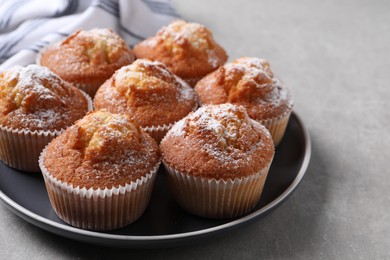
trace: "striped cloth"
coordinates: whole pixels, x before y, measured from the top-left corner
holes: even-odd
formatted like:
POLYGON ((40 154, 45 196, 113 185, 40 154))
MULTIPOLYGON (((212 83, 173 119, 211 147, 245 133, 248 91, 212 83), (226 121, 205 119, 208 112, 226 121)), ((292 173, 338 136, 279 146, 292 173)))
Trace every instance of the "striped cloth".
POLYGON ((0 0, 0 72, 15 65, 24 65, 35 63, 35 58, 40 49, 54 42, 61 40, 78 29, 111 28, 121 35, 130 47, 147 37, 154 35, 158 29, 180 17, 172 6, 170 0, 45 0, 0 0))

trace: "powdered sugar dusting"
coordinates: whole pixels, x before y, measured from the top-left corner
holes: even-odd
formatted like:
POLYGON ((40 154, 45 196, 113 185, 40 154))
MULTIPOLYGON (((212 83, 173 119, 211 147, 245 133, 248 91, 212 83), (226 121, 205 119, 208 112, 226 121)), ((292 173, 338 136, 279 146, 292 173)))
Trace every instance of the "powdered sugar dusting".
MULTIPOLYGON (((195 23, 187 23, 181 20, 174 22, 167 26, 162 28, 159 33, 164 41, 168 44, 172 44, 180 46, 189 43, 193 48, 198 50, 203 51, 207 54, 207 61, 213 68, 217 68, 219 63, 219 59, 214 49, 210 45, 210 40, 207 38, 211 37, 206 31, 205 26, 195 23)), ((172 50, 175 54, 176 52, 180 53, 177 46, 173 46, 172 50)))
POLYGON ((90 142, 93 137, 97 134, 106 135, 110 138, 114 138, 117 136, 125 134, 132 134, 134 133, 139 134, 140 128, 136 125, 126 116, 118 114, 114 114, 107 112, 103 110, 99 110, 86 116, 82 119, 77 122, 76 124, 84 129, 86 134, 86 139, 90 142), (98 131, 104 129, 100 132, 98 131))
MULTIPOLYGON (((128 97, 133 88, 138 91, 142 91, 142 89, 157 89, 163 86, 166 88, 174 88, 176 95, 175 97, 177 102, 187 101, 195 99, 195 92, 186 82, 174 74, 161 62, 144 59, 139 59, 130 65, 122 67, 115 75, 116 86, 123 88, 127 88, 126 92, 128 97)), ((166 97, 157 93, 148 93, 151 100, 160 100, 164 101, 166 97)), ((167 94, 171 92, 163 92, 167 94)))
POLYGON ((68 83, 64 81, 47 68, 36 65, 29 65, 25 67, 16 66, 7 71, 2 75, 3 79, 3 84, 0 89, 4 97, 2 105, 4 107, 2 113, 4 113, 3 123, 14 127, 33 130, 58 130, 69 125, 82 116, 82 114, 87 112, 87 101, 84 97, 85 110, 83 110, 84 106, 79 107, 83 100, 78 98, 82 96, 80 92, 76 100, 75 94, 68 83))
POLYGON ((255 84, 262 87, 262 81, 258 82, 261 77, 265 77, 265 80, 271 81, 273 77, 273 74, 269 67, 269 63, 266 60, 257 58, 249 57, 244 57, 237 59, 231 63, 224 65, 226 72, 227 77, 235 75, 230 72, 239 72, 243 74, 243 80, 253 81, 257 83, 255 84))
POLYGON ((30 116, 28 115, 22 118, 21 119, 21 123, 24 124, 31 124, 35 125, 38 129, 43 129, 47 128, 48 125, 52 125, 56 123, 59 120, 61 120, 61 114, 58 113, 53 110, 39 110, 34 116, 30 116))
POLYGON ((209 49, 211 50, 207 50, 208 59, 208 63, 214 68, 217 68, 219 63, 219 59, 215 51, 216 50, 209 49))
POLYGON ((114 187, 135 181, 139 184, 139 180, 143 179, 145 175, 158 167, 160 158, 157 145, 153 139, 143 131, 127 115, 109 113, 104 110, 97 110, 87 114, 85 117, 78 121, 48 145, 44 162, 49 172, 59 180, 77 186, 95 189, 99 187, 103 189, 114 187))
MULTIPOLYGON (((124 65, 132 62, 134 58, 125 41, 120 36, 110 29, 95 28, 87 31, 83 30, 79 30, 65 40, 61 45, 68 45, 72 49, 78 50, 79 54, 77 55, 84 57, 88 57, 88 59, 79 59, 79 62, 72 62, 72 68, 81 65, 78 63, 89 63, 101 65, 108 64, 115 64, 117 69, 121 67, 120 64, 124 65)), ((67 51, 62 52, 60 47, 58 51, 64 55, 67 56, 67 51)), ((71 58, 66 57, 67 60, 71 58)))
MULTIPOLYGON (((288 90, 279 79, 275 78, 270 68, 268 61, 253 57, 243 57, 224 65, 225 73, 225 79, 228 81, 233 81, 234 83, 229 92, 233 91, 237 94, 233 98, 237 99, 241 98, 240 92, 250 93, 251 99, 259 103, 266 103, 274 106, 278 106, 286 101, 292 104, 291 98, 288 90)), ((242 95, 244 97, 247 95, 242 95)), ((233 102, 234 100, 229 100, 233 102)))
MULTIPOLYGON (((185 133, 184 128, 186 121, 187 118, 183 118, 174 124, 172 128, 168 132, 170 136, 184 137, 185 133)), ((168 137, 168 134, 167 135, 168 137)))
POLYGON ((176 83, 178 89, 177 96, 177 100, 178 102, 185 101, 194 100, 196 95, 194 90, 193 88, 189 86, 189 84, 182 79, 175 75, 175 78, 178 83, 177 85, 176 83))
POLYGON ((16 85, 13 87, 13 91, 20 96, 24 97, 31 92, 39 93, 41 99, 51 99, 63 93, 63 88, 64 82, 60 78, 47 68, 36 65, 28 65, 27 67, 15 66, 9 70, 8 77, 8 81, 17 81, 16 85))
POLYGON ((83 30, 81 30, 78 35, 81 37, 90 38, 91 38, 96 42, 100 42, 100 41, 104 42, 105 45, 110 46, 114 46, 118 44, 118 40, 121 40, 119 36, 112 31, 112 30, 104 28, 95 28, 87 31, 83 30))
POLYGON ((293 105, 293 100, 292 100, 290 91, 288 89, 280 79, 276 78, 273 79, 274 86, 273 93, 270 94, 268 98, 270 101, 272 103, 276 105, 281 103, 282 102, 287 102, 287 106, 291 108, 293 105))
POLYGON ((161 29, 159 33, 162 39, 168 42, 171 42, 179 45, 184 44, 187 40, 195 49, 203 49, 208 48, 208 43, 206 39, 206 35, 203 33, 204 29, 204 26, 196 23, 187 23, 182 20, 178 20, 161 29))
POLYGON ((190 136, 193 138, 198 135, 203 136, 198 141, 203 143, 204 151, 214 158, 218 159, 222 161, 227 160, 232 160, 232 151, 237 150, 247 151, 252 150, 259 145, 259 141, 256 137, 259 131, 254 131, 253 121, 248 116, 244 108, 229 104, 223 104, 221 105, 207 105, 200 108, 175 124, 168 133, 166 138, 175 137, 186 138, 190 136), (244 131, 249 136, 241 137, 244 131))
MULTIPOLYGON (((156 157, 156 146, 150 145, 151 139, 146 139, 145 135, 137 124, 128 117, 120 114, 113 114, 103 110, 99 110, 89 114, 75 124, 85 130, 81 131, 85 136, 81 138, 86 141, 85 148, 85 153, 84 160, 90 160, 94 163, 98 163, 101 167, 113 170, 112 177, 119 174, 123 174, 124 167, 135 166, 134 171, 143 171, 147 162, 156 157), (112 157, 116 160, 107 159, 112 157)), ((99 172, 95 172, 95 178, 100 178, 99 172)))
POLYGON ((158 40, 157 39, 153 37, 154 38, 150 38, 144 41, 143 42, 142 44, 150 48, 153 48, 157 46, 158 42, 158 40))

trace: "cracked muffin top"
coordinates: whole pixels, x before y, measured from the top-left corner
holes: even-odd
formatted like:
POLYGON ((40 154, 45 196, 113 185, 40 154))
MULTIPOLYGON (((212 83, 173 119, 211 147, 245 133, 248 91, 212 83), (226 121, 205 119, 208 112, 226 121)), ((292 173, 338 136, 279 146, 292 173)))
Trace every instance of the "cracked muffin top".
POLYGON ((276 117, 292 109, 293 104, 290 92, 279 78, 274 77, 273 73, 270 68, 270 64, 266 60, 253 57, 242 57, 228 63, 208 75, 198 82, 195 89, 201 104, 214 104, 231 103, 244 106, 247 110, 250 117, 259 121, 263 119, 276 117))
POLYGON ((212 34, 205 26, 195 23, 191 23, 181 20, 177 20, 159 30, 156 35, 141 42, 134 47, 134 51, 137 58, 146 58, 159 61, 165 64, 172 72, 185 80, 192 86, 201 78, 225 63, 227 59, 227 54, 219 44, 214 41, 212 34))
POLYGON ((231 179, 249 176, 259 171, 271 163, 274 153, 274 147, 272 139, 267 129, 259 123, 249 118, 243 107, 230 104, 223 104, 221 105, 207 105, 200 108, 187 116, 174 125, 161 142, 160 146, 164 162, 175 169, 193 176, 221 179, 231 179))
POLYGON ((172 124, 185 116, 197 107, 197 100, 194 90, 185 82, 174 74, 162 63, 145 59, 139 59, 130 65, 122 67, 108 80, 100 87, 94 99, 95 109, 106 109, 113 113, 123 113, 128 115, 134 119, 143 127, 159 126, 172 124))
POLYGON ((127 115, 113 114, 103 110, 91 111, 83 118, 76 122, 76 124, 70 127, 48 145, 43 158, 43 163, 52 176, 74 187, 101 189, 124 186, 141 178, 155 169, 160 159, 159 150, 155 141, 146 133, 132 120, 127 115))
POLYGON ((16 66, 0 74, 0 125, 14 129, 26 129, 32 131, 51 131, 64 129, 85 115, 91 106, 86 96, 81 91, 62 79, 47 68, 36 65, 29 65, 25 67, 16 66))
POLYGON ((78 30, 60 43, 49 47, 42 52, 40 60, 41 65, 48 67, 56 73, 62 78, 85 90, 89 94, 93 96, 99 86, 106 80, 111 77, 114 72, 118 69, 133 62, 134 60, 134 55, 125 42, 120 36, 110 29, 104 29, 96 28, 91 30, 78 30))

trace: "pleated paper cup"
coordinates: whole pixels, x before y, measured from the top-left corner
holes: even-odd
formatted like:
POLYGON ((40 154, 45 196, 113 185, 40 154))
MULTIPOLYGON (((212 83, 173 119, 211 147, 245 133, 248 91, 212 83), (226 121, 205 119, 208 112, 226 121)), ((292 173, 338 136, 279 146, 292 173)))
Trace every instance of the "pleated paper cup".
MULTIPOLYGON (((167 133, 173 126, 177 121, 176 122, 169 124, 160 125, 158 126, 142 127, 142 131, 143 130, 146 132, 159 144, 164 137, 167 133)), ((196 104, 192 109, 192 111, 196 111, 198 107, 198 104, 196 104)))
MULTIPOLYGON (((40 170, 38 162, 39 156, 46 145, 53 139, 62 133, 65 129, 49 131, 45 131, 41 130, 37 131, 33 131, 26 129, 14 129, 7 126, 0 126, 0 159, 7 165, 18 170, 32 172, 39 172, 40 170)), ((93 107, 91 98, 86 93, 82 92, 87 99, 88 103, 88 111, 92 111, 93 107)))
POLYGON ((272 137, 275 146, 279 145, 285 133, 286 128, 292 111, 292 107, 290 109, 281 115, 281 116, 269 119, 259 120, 255 120, 257 121, 265 126, 269 131, 272 137))
POLYGON ((44 150, 40 156, 39 163, 44 179, 49 198, 52 206, 58 217, 68 224, 78 228, 97 231, 104 231, 116 229, 123 227, 135 221, 143 214, 149 203, 160 162, 149 173, 133 182, 128 183, 123 186, 101 189, 77 187, 59 180, 52 175, 50 173, 45 166, 43 160, 46 150, 44 150))
POLYGON ((171 124, 158 126, 142 127, 142 131, 143 130, 146 132, 159 144, 168 131, 171 129, 174 124, 174 123, 171 124))
POLYGON ((95 82, 83 83, 77 83, 71 82, 71 84, 83 91, 87 93, 89 96, 93 98, 95 95, 97 91, 104 82, 105 80, 103 82, 100 80, 96 80, 95 82))
POLYGON ((172 193, 178 204, 185 210, 191 213, 202 217, 219 219, 226 218, 230 218, 240 216, 248 212, 256 206, 260 199, 266 178, 269 170, 270 164, 258 172, 247 177, 224 180, 196 177, 186 174, 176 170, 163 161, 167 174, 172 193))
POLYGON ((4 126, 0 126, 0 159, 7 165, 18 170, 33 172, 39 172, 38 158, 43 148, 53 139, 61 133, 64 129, 57 131, 33 131, 22 129, 23 130, 14 129, 4 126))

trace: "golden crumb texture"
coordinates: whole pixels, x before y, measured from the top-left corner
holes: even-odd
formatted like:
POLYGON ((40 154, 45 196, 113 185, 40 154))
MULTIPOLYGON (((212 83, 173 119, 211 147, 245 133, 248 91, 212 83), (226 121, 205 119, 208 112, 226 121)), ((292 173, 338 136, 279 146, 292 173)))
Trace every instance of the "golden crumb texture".
POLYGON ((229 104, 224 104, 220 105, 207 105, 200 108, 187 116, 174 125, 161 142, 160 147, 164 162, 173 168, 183 173, 199 177, 222 179, 224 180, 245 177, 256 173, 271 163, 274 153, 274 147, 272 139, 267 129, 259 123, 249 118, 244 107, 229 104))
POLYGON ((206 76, 196 84, 195 89, 201 104, 214 104, 231 103, 243 106, 246 108, 250 117, 256 120, 262 120, 277 117, 292 109, 293 104, 291 95, 289 89, 278 79, 274 75, 270 68, 270 64, 266 60, 253 57, 242 57, 228 63, 206 76))
POLYGON ((63 80, 47 68, 36 65, 29 65, 25 67, 16 66, 0 74, 0 125, 19 130, 24 129, 32 131, 51 131, 64 129, 72 124, 77 120, 83 117, 88 112, 88 101, 81 91, 63 80))
POLYGON ((162 63, 145 59, 139 59, 130 65, 122 67, 108 80, 100 87, 94 98, 94 104, 96 109, 105 109, 113 113, 122 113, 128 115, 138 122, 141 127, 146 127, 167 125, 176 122, 185 116, 197 107, 197 99, 194 90, 185 82, 174 74, 162 63))
POLYGON ((159 61, 167 65, 170 70, 177 75, 185 80, 190 81, 196 80, 213 71, 225 63, 228 57, 224 49, 219 44, 214 41, 212 34, 205 26, 195 23, 191 23, 181 20, 177 20, 159 30, 156 35, 141 42, 134 47, 134 51, 137 58, 146 58, 159 61))
POLYGON ((42 52, 41 57, 41 65, 48 67, 64 79, 77 85, 91 84, 98 87, 118 69, 133 62, 135 57, 133 51, 129 49, 126 43, 120 36, 110 29, 95 28, 91 30, 78 30, 59 44, 49 47, 42 52))
POLYGON ((83 118, 70 127, 48 145, 46 151, 44 158, 44 164, 50 174, 59 180, 75 187, 100 189, 124 186, 141 178, 151 172, 156 166, 160 159, 159 150, 156 142, 133 121, 125 115, 113 114, 103 110, 90 112, 83 118))

